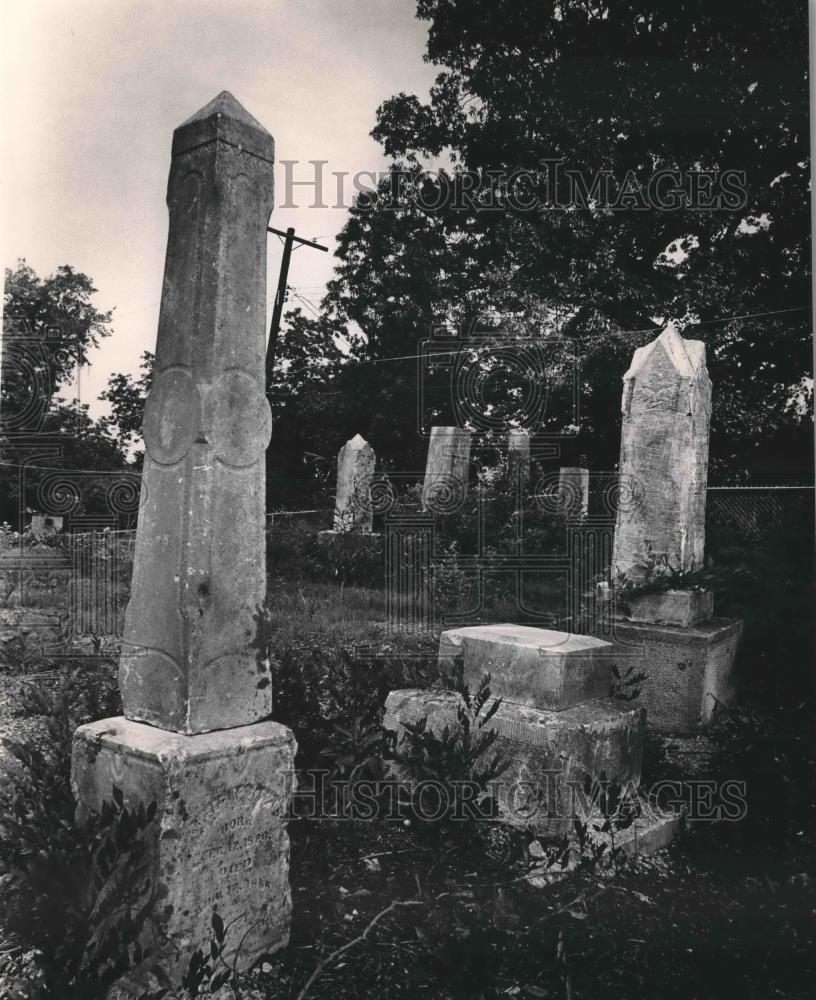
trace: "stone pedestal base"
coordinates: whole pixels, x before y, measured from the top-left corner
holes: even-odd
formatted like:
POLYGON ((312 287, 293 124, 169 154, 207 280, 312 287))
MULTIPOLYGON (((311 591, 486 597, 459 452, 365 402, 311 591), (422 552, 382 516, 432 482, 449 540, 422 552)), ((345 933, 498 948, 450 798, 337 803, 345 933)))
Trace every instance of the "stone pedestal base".
POLYGON ((73 738, 72 780, 79 820, 111 800, 114 786, 120 789, 128 806, 156 802, 157 808, 149 843, 155 903, 150 927, 145 929, 145 943, 163 955, 163 965, 173 981, 180 981, 195 948, 208 948, 214 907, 228 927, 227 951, 233 955, 241 940, 238 967, 247 967, 262 954, 274 952, 288 943, 291 903, 288 878, 289 844, 286 823, 293 791, 295 740, 290 730, 272 721, 189 737, 116 717, 80 727, 73 738))
MULTIPOLYGON (((511 764, 498 780, 496 789, 501 818, 512 824, 533 828, 548 835, 557 835, 572 828, 573 812, 593 796, 589 786, 604 773, 609 781, 638 783, 641 775, 646 718, 643 708, 631 709, 611 700, 593 701, 558 712, 503 702, 485 728, 497 731, 498 738, 486 755, 497 755, 511 764)), ((459 696, 449 691, 408 689, 391 692, 386 702, 384 725, 402 738, 404 723, 427 717, 427 728, 439 736, 446 725, 456 730, 459 696)))
POLYGON ((669 590, 661 592, 645 593, 627 600, 625 596, 621 599, 629 606, 628 618, 633 622, 650 623, 688 627, 710 619, 713 615, 713 592, 706 590, 669 590))
POLYGON ((690 627, 658 625, 617 619, 614 624, 618 669, 622 675, 632 666, 636 672, 647 674, 639 698, 631 703, 647 707, 650 730, 676 733, 690 732, 708 725, 719 701, 727 706, 733 702, 735 690, 733 667, 736 650, 742 631, 742 621, 734 619, 713 618, 690 627))

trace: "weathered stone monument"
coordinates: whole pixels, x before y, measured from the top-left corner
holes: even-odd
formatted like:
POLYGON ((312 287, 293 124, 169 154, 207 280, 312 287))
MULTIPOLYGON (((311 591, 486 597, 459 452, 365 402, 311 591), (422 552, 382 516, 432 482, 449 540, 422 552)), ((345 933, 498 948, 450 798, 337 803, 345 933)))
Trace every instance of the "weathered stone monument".
POLYGON ((338 532, 354 531, 371 532, 373 527, 373 512, 371 500, 371 485, 374 477, 376 457, 374 451, 361 435, 357 434, 345 444, 338 454, 337 463, 337 477, 334 519, 334 530, 338 532))
POLYGON ((158 939, 174 977, 184 970, 191 950, 207 944, 213 908, 231 928, 228 951, 240 945, 240 967, 287 943, 291 905, 285 818, 292 792, 294 741, 291 731, 266 719, 272 709, 270 666, 261 658, 256 618, 265 597, 264 457, 271 430, 270 410, 264 394, 266 229, 273 201, 274 138, 226 91, 175 130, 168 190, 169 232, 156 353, 156 373, 144 416, 145 456, 131 595, 126 616, 119 676, 125 716, 80 727, 75 734, 72 779, 80 816, 98 810, 118 786, 128 804, 156 802, 152 878, 158 939))
MULTIPOLYGON (((441 634, 438 654, 440 666, 451 670, 455 659, 462 656, 464 681, 474 693, 483 677, 489 673, 491 694, 503 700, 488 726, 497 733, 495 752, 509 765, 496 790, 500 816, 510 824, 533 828, 542 834, 559 836, 572 830, 574 794, 602 777, 637 786, 641 774, 646 718, 644 710, 621 704, 610 697, 614 646, 598 638, 515 624, 498 624, 451 629, 441 634)), ((401 736, 405 726, 426 717, 429 730, 437 733, 458 727, 459 696, 450 690, 392 690, 386 702, 384 725, 401 736)))
POLYGON ((471 432, 465 429, 452 427, 432 427, 421 496, 422 510, 432 510, 447 513, 455 511, 467 495, 471 444, 471 432))
POLYGON ((682 586, 683 576, 703 570, 711 385, 706 365, 704 342, 685 340, 671 323, 653 342, 636 350, 629 369, 624 376, 620 470, 621 480, 636 485, 637 502, 619 504, 616 522, 612 582, 619 609, 627 616, 617 621, 615 631, 622 653, 649 677, 641 694, 652 727, 677 731, 694 729, 710 720, 718 701, 727 704, 733 699, 732 665, 743 624, 739 621, 713 618, 713 594, 695 585, 682 586), (680 584, 670 589, 661 583, 679 576, 680 584))
POLYGON ((614 561, 614 580, 642 583, 652 575, 670 572, 691 573, 703 569, 709 426, 711 409, 711 382, 707 371, 703 341, 684 341, 673 324, 669 324, 655 341, 635 351, 629 370, 624 375, 620 469, 621 478, 639 483, 645 501, 639 504, 620 505, 616 522, 614 561))
POLYGON ((531 465, 530 433, 525 430, 509 430, 508 435, 508 468, 512 476, 519 479, 523 484, 529 478, 531 465))
POLYGON ((357 434, 342 447, 338 454, 335 504, 332 529, 318 532, 318 543, 329 546, 341 544, 346 548, 377 548, 381 541, 381 535, 373 533, 373 507, 371 489, 375 473, 376 457, 374 451, 361 435, 357 434))
POLYGON ((559 471, 559 494, 560 502, 564 515, 573 518, 581 518, 587 516, 589 509, 589 469, 578 467, 561 467, 559 471))

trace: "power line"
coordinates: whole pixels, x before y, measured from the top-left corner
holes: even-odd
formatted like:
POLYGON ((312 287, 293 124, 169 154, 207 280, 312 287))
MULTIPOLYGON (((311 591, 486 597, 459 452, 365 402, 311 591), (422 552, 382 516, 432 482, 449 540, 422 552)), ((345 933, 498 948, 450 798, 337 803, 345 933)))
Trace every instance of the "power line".
MULTIPOLYGON (((494 349, 502 343, 476 344, 463 340, 461 346, 447 350, 441 349, 428 354, 413 354, 383 358, 352 359, 357 365, 389 363, 397 361, 425 359, 430 360, 433 356, 454 355, 463 350, 494 349)), ((808 305, 777 310, 723 317, 699 322, 694 326, 700 326, 746 319, 760 318, 810 309, 808 305)), ((566 345, 592 339, 600 339, 606 336, 636 335, 659 332, 656 327, 622 330, 610 330, 603 333, 577 336, 574 341, 563 338, 563 344, 566 345)), ((524 336, 520 341, 528 341, 534 346, 536 341, 524 336)))

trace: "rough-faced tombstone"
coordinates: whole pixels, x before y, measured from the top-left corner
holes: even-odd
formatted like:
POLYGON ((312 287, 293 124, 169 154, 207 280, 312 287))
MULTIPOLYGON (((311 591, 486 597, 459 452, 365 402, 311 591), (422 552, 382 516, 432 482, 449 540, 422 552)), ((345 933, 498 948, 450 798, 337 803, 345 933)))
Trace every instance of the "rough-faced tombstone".
POLYGON ((674 325, 670 323, 654 341, 636 350, 623 381, 620 475, 612 573, 613 590, 622 614, 614 629, 629 665, 647 676, 641 697, 653 728, 675 731, 692 730, 710 721, 719 703, 729 704, 734 696, 733 662, 743 623, 736 620, 713 618, 713 595, 696 583, 694 575, 704 568, 705 513, 712 386, 707 370, 704 342, 683 339, 674 325))
POLYGON ((264 389, 266 228, 273 201, 274 142, 271 135, 226 91, 174 131, 168 192, 169 232, 156 353, 156 374, 144 417, 145 457, 130 604, 127 610, 119 673, 125 716, 82 726, 75 733, 72 778, 80 817, 99 810, 118 788, 128 806, 156 802, 150 878, 158 945, 175 980, 184 972, 191 949, 207 944, 214 907, 231 930, 226 949, 232 953, 243 938, 238 963, 243 966, 287 943, 291 908, 286 817, 292 792, 294 739, 287 728, 265 720, 271 711, 271 676, 259 642, 258 613, 265 598, 264 455, 272 426, 264 389))
POLYGON ((350 439, 338 453, 337 464, 337 476, 334 519, 334 531, 339 532, 371 532, 373 525, 373 512, 371 500, 371 485, 374 477, 376 457, 372 448, 359 433, 350 439))
POLYGON ((703 568, 705 525, 705 494, 707 482, 711 388, 705 357, 705 346, 702 341, 684 340, 674 325, 669 324, 655 341, 635 351, 629 370, 624 374, 620 470, 621 492, 641 496, 641 502, 619 504, 615 534, 614 577, 642 583, 649 575, 668 571, 690 573, 703 568))

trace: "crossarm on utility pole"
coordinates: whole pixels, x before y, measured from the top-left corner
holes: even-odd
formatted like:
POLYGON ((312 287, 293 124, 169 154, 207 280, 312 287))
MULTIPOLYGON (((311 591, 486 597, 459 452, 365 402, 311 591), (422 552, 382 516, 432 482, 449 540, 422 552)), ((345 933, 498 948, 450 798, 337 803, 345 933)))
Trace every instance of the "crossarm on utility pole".
POLYGON ((317 243, 295 235, 295 230, 291 227, 284 232, 271 227, 267 227, 268 231, 284 238, 284 247, 268 342, 265 361, 265 382, 267 398, 270 398, 271 394, 276 345, 286 292, 288 273, 293 244, 305 245, 324 252, 328 252, 328 248, 317 243))

